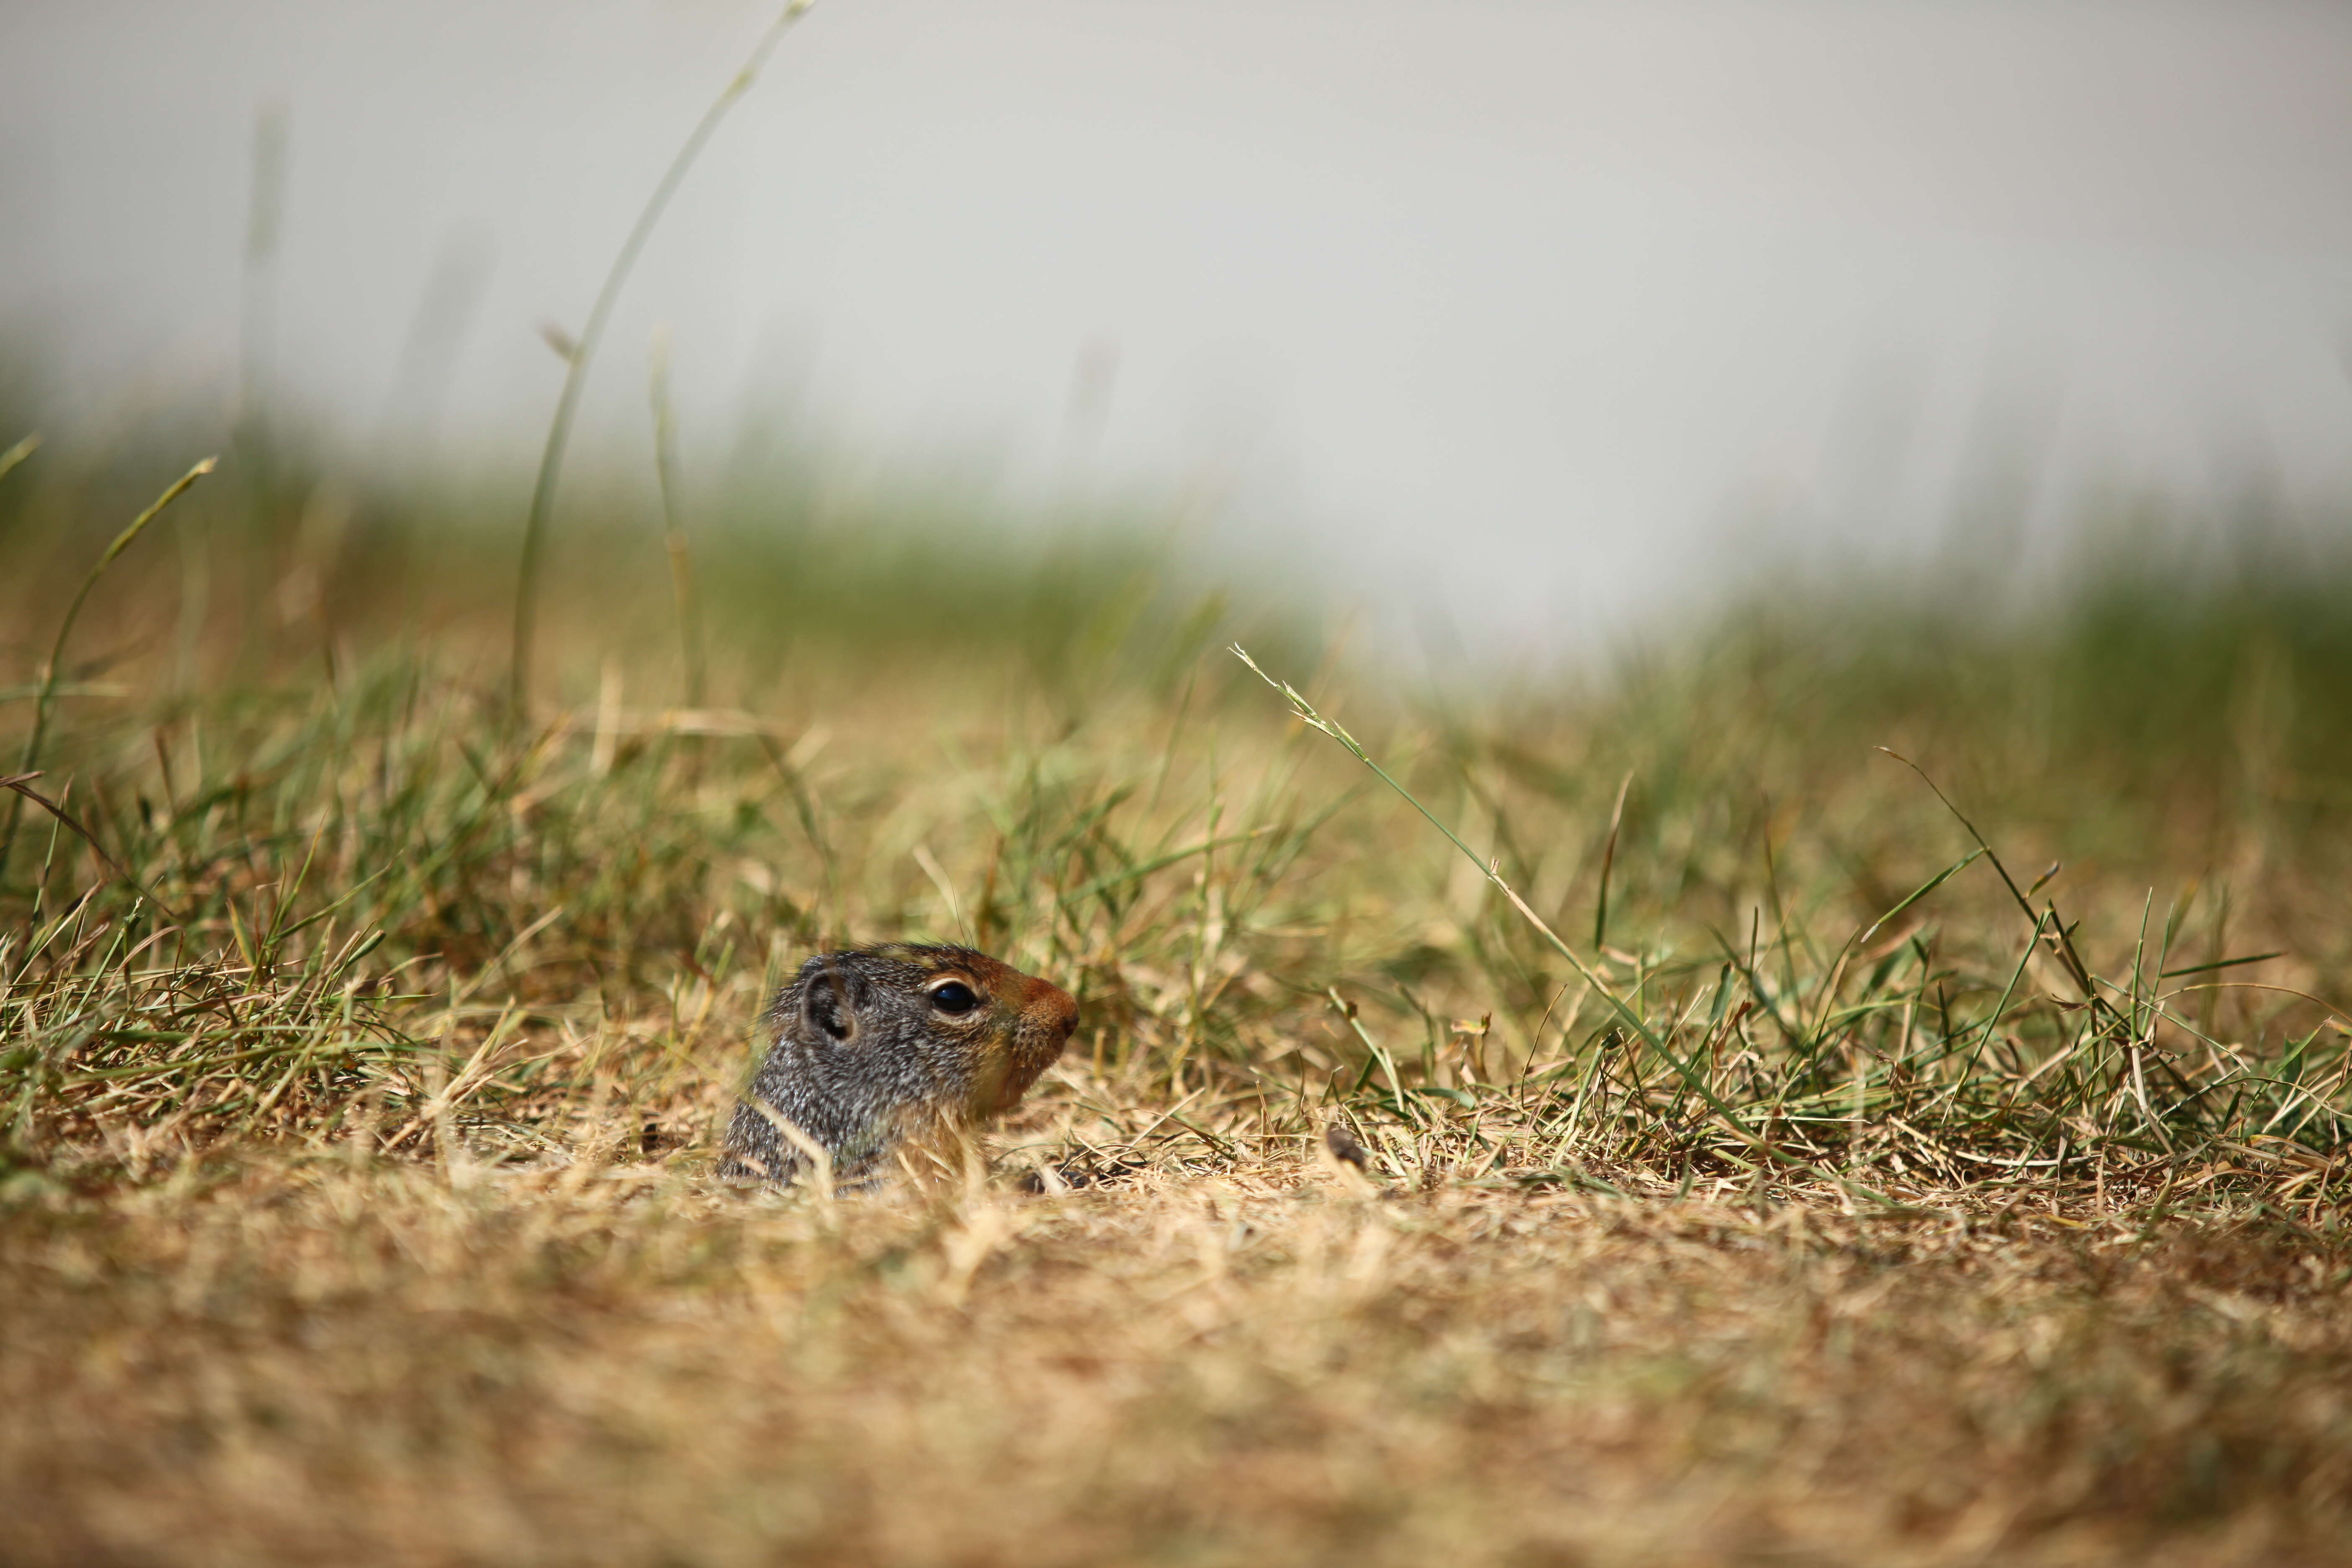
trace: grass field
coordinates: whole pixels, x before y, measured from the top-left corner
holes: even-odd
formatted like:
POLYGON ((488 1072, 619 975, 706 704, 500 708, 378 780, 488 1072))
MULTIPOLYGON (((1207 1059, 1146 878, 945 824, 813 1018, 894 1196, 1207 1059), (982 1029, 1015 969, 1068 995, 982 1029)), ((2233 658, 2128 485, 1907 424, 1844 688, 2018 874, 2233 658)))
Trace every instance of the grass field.
POLYGON ((2040 597, 1784 587, 1600 674, 1425 690, 1319 619, 1313 595, 1232 595, 1131 528, 1031 528, 979 549, 952 504, 772 482, 688 508, 700 638, 684 641, 657 513, 583 501, 559 520, 529 707, 507 703, 508 510, 228 460, 99 575, 52 670, 60 617, 111 536, 198 453, 155 464, 41 453, 0 483, 0 592, 8 619, 0 753, 29 773, 0 897, 0 1560, 30 1563, 2284 1563, 2352 1561, 2352 570, 2315 543, 2143 547, 2040 597), (948 1194, 742 1195, 707 1176, 762 997, 812 949, 907 935, 967 940, 1071 988, 1085 1011, 1072 1050, 993 1140, 993 1172, 948 1194), (1224 648, 1234 640, 1396 780, 1393 789, 1224 648))

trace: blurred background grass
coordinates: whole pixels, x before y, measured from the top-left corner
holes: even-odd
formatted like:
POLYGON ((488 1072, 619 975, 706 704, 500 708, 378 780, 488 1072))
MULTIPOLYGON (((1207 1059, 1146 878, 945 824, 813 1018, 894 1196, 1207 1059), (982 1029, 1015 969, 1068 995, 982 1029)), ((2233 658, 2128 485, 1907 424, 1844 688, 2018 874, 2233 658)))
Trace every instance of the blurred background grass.
MULTIPOLYGON (((1039 966, 1080 964, 1115 998, 1129 963, 1190 973, 1185 997, 1103 1014, 1169 1092, 1208 1037, 1245 1074, 1265 1070, 1334 980, 1359 979, 1444 1055, 1446 1017, 1502 1014, 1495 1046, 1522 1064, 1539 1058, 1562 977, 1507 910, 1412 816, 1314 751, 1226 644, 1329 700, 1559 928, 1687 975, 1771 942, 1808 952, 1782 978, 1790 995, 1821 984, 1833 948, 1968 846, 1961 826, 1887 750, 1921 765, 2020 871, 2062 899, 2102 974, 2190 945, 2200 963, 2277 955, 2216 979, 2266 986, 2208 997, 2201 1016, 2271 1051, 2339 1007, 2352 934, 2337 893, 2352 866, 2352 582, 2333 516, 2190 516, 2148 504, 2093 521, 2076 560, 2047 582, 2015 583, 1993 563, 1769 575, 1723 607, 1580 666, 1435 665, 1378 642, 1335 596, 1220 561, 1162 508, 1010 513, 950 483, 843 483, 821 456, 757 440, 680 495, 710 677, 694 707, 658 499, 644 481, 583 464, 552 534, 535 706, 520 730, 500 710, 520 495, 368 467, 295 433, 249 425, 224 433, 228 458, 107 572, 74 638, 43 763, 128 860, 205 898, 215 929, 289 875, 301 822, 343 843, 306 907, 385 933, 372 963, 554 1003, 582 985, 632 1008, 708 970, 710 932, 732 923, 738 964, 812 946, 924 933, 1010 943, 1039 966), (1232 838, 1246 847, 1247 917, 1202 885, 1152 911, 1069 912, 1073 885, 1206 877, 1172 850, 1232 838), (198 750, 207 810, 168 807, 175 748, 198 750), (1209 950, 1223 963, 1274 987, 1202 1000, 1209 950), (218 870, 265 841, 277 872, 218 870), (373 747, 383 779, 335 782, 373 747), (535 964, 509 965, 509 947, 540 931, 535 964)), ((113 531, 205 433, 194 415, 101 447, 47 447, 4 483, 0 546, 17 669, 0 740, 18 745, 55 612, 113 531)), ((5 895, 18 910, 57 909, 76 849, 37 816, 10 865, 5 895)), ((1995 975, 2017 916, 1983 876, 1948 893, 1961 942, 1995 975)))
MULTIPOLYGON (((2236 511, 2201 514, 2151 498, 2085 518, 2071 560, 2033 582, 2000 562, 1948 560, 1919 570, 1821 564, 1768 573, 1716 607, 1626 640, 1604 658, 1552 665, 1447 663, 1377 640, 1350 605, 1280 562, 1222 559, 1164 502, 1022 508, 956 476, 880 477, 757 430, 680 495, 714 681, 709 706, 863 717, 941 715, 970 700, 1043 704, 1073 727, 1097 706, 1201 691, 1212 703, 1260 701, 1222 647, 1240 639, 1278 671, 1335 671, 1388 722, 1427 727, 1581 802, 1632 774, 1630 832, 1697 795, 1801 796, 1888 747, 1923 764, 1969 807, 2136 876, 2224 877, 2255 867, 2340 865, 2352 765, 2352 531, 2336 512, 2293 511, 2256 488, 2236 511)), ((0 484, 0 583, 14 668, 8 722, 20 725, 58 608, 118 528, 204 450, 226 459, 107 574, 62 670, 60 761, 164 696, 184 706, 236 687, 337 678, 388 653, 485 680, 503 659, 522 495, 512 486, 383 467, 273 419, 228 428, 194 405, 145 417, 103 439, 53 441, 0 484)), ((679 613, 651 480, 588 454, 569 483, 551 552, 545 702, 584 708, 602 699, 648 712, 688 706, 679 613)))

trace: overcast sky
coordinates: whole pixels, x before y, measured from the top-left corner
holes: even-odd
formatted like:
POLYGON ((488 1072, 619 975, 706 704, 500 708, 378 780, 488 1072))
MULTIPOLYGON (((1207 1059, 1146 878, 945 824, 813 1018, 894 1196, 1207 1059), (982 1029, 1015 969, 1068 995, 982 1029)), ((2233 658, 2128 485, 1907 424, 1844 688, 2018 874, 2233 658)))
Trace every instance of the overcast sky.
MULTIPOLYGON (((1959 473, 2021 472, 2045 537, 2095 484, 2153 483, 2196 500, 2260 468, 2311 498, 2352 491, 2352 6, 2264 4, 1526 3, 1362 0, 823 0, 709 149, 632 282, 591 393, 586 463, 642 464, 646 342, 667 321, 691 452, 722 447, 748 407, 788 411, 811 437, 868 469, 965 464, 1016 493, 1082 482, 1219 497, 1223 528, 1302 542, 1358 589, 1439 605, 1479 639, 1559 646, 1778 552, 1913 549, 1952 525, 1959 473)), ((0 0, 0 330, 40 331, 66 373, 60 421, 235 380, 257 115, 282 109, 289 160, 282 242, 268 284, 281 384, 350 433, 397 447, 433 426, 444 455, 527 470, 562 374, 539 325, 578 325, 622 232, 696 117, 775 11, 737 0, 0 0)))

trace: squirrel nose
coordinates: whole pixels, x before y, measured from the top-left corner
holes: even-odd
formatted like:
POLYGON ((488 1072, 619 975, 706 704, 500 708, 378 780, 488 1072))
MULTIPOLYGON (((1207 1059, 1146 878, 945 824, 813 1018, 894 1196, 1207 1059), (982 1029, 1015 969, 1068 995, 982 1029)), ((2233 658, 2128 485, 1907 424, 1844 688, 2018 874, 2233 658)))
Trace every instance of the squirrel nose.
POLYGON ((1033 981, 1031 993, 1024 1011, 1046 1020, 1056 1035, 1066 1039, 1077 1025, 1078 1006, 1073 996, 1049 982, 1039 979, 1033 981))

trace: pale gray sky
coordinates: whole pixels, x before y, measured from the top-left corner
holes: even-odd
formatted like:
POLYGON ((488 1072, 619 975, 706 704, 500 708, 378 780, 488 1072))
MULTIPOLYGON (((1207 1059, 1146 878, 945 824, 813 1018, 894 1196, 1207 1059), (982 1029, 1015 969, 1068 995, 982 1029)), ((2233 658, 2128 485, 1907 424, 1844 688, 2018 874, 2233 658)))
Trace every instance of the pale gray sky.
MULTIPOLYGON (((1951 514, 1956 471, 2035 452, 2039 514, 2068 516, 2084 485, 2118 479, 2200 496, 2256 461, 2309 496, 2352 494, 2352 8, 2339 5, 1642 0, 1638 4, 1356 0, 823 0, 717 141, 645 258, 597 371, 582 473, 643 463, 646 342, 667 321, 691 451, 721 446, 747 402, 789 396, 814 435, 867 467, 982 460, 1016 493, 1090 479, 1225 495, 1227 530, 1297 541, 1387 604, 1429 602, 1496 643, 1572 644, 1579 630, 1721 582, 1759 551, 1915 547, 1951 514)), ((46 331, 68 374, 69 418, 233 378, 256 111, 283 105, 291 156, 274 338, 285 384, 346 430, 399 439, 446 378, 444 451, 527 471, 561 374, 537 325, 579 322, 621 233, 691 122, 774 11, 739 0, 6 0, 0 6, 0 326, 46 331), (467 307, 445 342, 417 330, 432 294, 467 307)))

